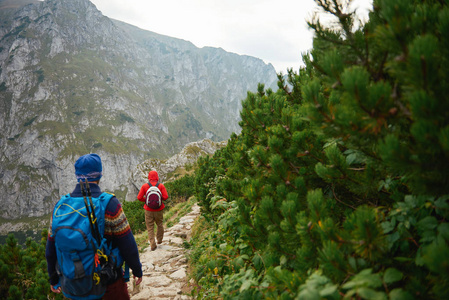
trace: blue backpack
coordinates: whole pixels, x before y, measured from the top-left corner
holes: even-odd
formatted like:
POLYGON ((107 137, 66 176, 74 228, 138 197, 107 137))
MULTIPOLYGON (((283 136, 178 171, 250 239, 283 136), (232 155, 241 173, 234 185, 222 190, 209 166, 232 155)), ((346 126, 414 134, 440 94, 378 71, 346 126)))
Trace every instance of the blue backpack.
POLYGON ((103 193, 97 198, 91 196, 88 182, 84 188, 84 182, 80 182, 83 197, 72 197, 68 194, 61 197, 54 209, 52 219, 52 234, 55 240, 57 255, 57 264, 56 268, 64 296, 73 299, 98 299, 102 297, 106 290, 107 285, 118 279, 121 265, 123 261, 117 248, 112 250, 104 238, 105 216, 105 210, 113 194, 103 193))

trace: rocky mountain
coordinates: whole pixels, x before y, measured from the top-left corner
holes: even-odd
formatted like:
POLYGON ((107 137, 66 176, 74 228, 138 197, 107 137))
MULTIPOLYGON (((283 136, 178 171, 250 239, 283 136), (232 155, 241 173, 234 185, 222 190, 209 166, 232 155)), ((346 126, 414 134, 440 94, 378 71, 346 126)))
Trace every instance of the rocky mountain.
POLYGON ((137 165, 147 159, 154 158, 164 159, 178 152, 188 143, 206 138, 216 141, 226 140, 232 132, 238 132, 239 110, 248 90, 255 91, 258 83, 275 88, 276 74, 273 66, 253 57, 238 55, 215 48, 197 48, 190 42, 153 33, 106 17, 88 0, 66 0, 26 1, 0 0, 0 129, 0 203, 3 207, 0 217, 9 219, 27 216, 40 216, 49 212, 59 195, 71 191, 75 182, 73 163, 80 155, 94 152, 102 156, 104 171, 102 185, 105 189, 126 195, 128 191, 128 183, 137 165))

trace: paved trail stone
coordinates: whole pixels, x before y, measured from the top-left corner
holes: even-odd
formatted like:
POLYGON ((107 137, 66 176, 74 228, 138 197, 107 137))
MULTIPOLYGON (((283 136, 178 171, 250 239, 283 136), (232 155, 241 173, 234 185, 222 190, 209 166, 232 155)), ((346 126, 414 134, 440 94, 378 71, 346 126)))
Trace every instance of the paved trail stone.
POLYGON ((150 247, 146 248, 144 252, 140 254, 140 258, 143 270, 143 279, 140 285, 134 287, 134 279, 131 279, 128 286, 132 300, 163 299, 186 300, 193 298, 188 295, 182 295, 182 290, 188 286, 187 267, 187 260, 185 256, 185 249, 183 246, 184 241, 190 239, 191 234, 191 230, 193 223, 200 212, 200 207, 195 204, 192 208, 191 212, 180 219, 178 224, 166 229, 162 244, 157 245, 156 251, 151 251, 150 247))

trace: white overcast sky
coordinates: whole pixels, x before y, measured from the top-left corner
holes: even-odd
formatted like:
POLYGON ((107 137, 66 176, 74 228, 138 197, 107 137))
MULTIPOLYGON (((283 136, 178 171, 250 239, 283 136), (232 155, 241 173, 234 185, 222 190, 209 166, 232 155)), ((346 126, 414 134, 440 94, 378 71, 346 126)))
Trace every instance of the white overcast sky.
MULTIPOLYGON (((313 0, 126 0, 91 0, 105 16, 125 22, 156 33, 178 38, 192 42, 197 47, 209 46, 222 48, 226 51, 260 58, 266 63, 270 63, 275 67, 276 71, 286 73, 287 68, 298 70, 302 63, 301 54, 311 49, 313 33, 307 26, 306 20, 310 20, 317 6, 313 0)), ((352 7, 357 9, 362 18, 367 19, 368 10, 372 8, 372 0, 353 0, 352 7)))

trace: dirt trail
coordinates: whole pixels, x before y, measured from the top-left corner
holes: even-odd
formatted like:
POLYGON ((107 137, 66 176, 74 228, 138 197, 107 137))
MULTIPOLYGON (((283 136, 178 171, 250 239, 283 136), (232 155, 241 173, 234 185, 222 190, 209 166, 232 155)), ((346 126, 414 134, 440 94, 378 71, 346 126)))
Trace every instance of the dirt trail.
POLYGON ((186 249, 183 246, 184 241, 190 239, 192 226, 194 221, 200 213, 200 207, 196 204, 192 207, 192 211, 180 219, 179 223, 166 230, 164 236, 163 243, 158 245, 156 251, 151 251, 149 246, 144 252, 140 254, 143 272, 143 278, 142 283, 138 286, 134 286, 134 281, 132 278, 128 284, 131 300, 164 299, 168 299, 183 300, 192 299, 192 297, 183 293, 188 292, 187 261, 185 254, 186 249))

